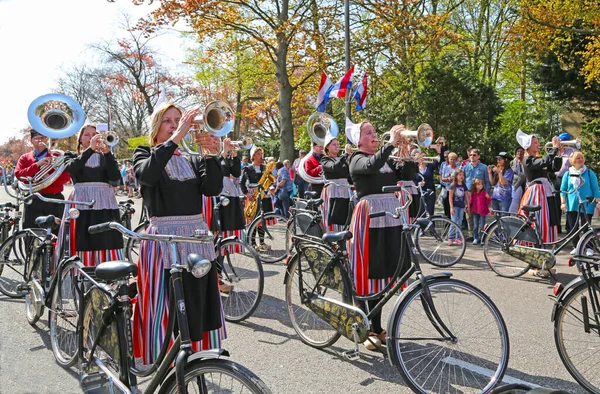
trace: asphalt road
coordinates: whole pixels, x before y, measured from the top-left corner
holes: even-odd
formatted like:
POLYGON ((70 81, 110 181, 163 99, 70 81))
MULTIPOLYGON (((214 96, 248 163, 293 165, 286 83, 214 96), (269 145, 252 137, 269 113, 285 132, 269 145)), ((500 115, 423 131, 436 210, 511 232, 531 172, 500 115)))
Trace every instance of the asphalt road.
MULTIPOLYGON (((259 376, 274 393, 409 393, 398 372, 381 353, 364 351, 358 361, 348 362, 339 353, 354 346, 351 342, 343 338, 330 348, 323 350, 314 349, 303 344, 295 334, 284 306, 283 284, 284 264, 264 265, 265 281, 265 292, 261 303, 253 316, 241 324, 227 324, 228 337, 223 346, 231 353, 231 359, 246 366, 259 376)), ((571 393, 583 392, 570 376, 560 360, 554 344, 553 327, 551 320, 553 280, 526 276, 516 279, 507 279, 496 276, 484 262, 481 246, 469 245, 464 260, 450 269, 455 277, 470 282, 488 294, 500 309, 509 330, 510 342, 510 359, 507 377, 542 386, 562 389, 571 393)), ((77 369, 66 370, 56 365, 51 351, 45 315, 35 328, 26 322, 24 302, 0 296, 0 394, 44 393, 79 393, 77 369)), ((564 284, 576 276, 576 270, 566 267, 566 255, 559 259, 557 276, 564 284)), ((425 263, 423 267, 427 273, 442 271, 425 263)), ((384 319, 391 309, 393 302, 389 302, 384 309, 384 319)), ((0 201, 8 201, 6 194, 0 189, 0 201)), ((136 200, 139 214, 141 200, 136 200)))

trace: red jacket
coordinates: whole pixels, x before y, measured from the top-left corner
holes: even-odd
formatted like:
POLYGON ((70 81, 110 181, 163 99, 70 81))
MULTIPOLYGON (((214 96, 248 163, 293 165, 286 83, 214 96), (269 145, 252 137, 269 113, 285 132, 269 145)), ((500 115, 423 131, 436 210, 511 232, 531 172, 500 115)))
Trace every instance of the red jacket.
MULTIPOLYGON (((32 177, 41 170, 36 164, 33 151, 20 156, 14 172, 16 178, 20 180, 26 177, 32 177)), ((39 191, 40 194, 55 194, 60 193, 64 190, 64 185, 70 181, 70 174, 65 170, 58 178, 56 181, 46 188, 39 191)))
POLYGON ((319 177, 322 173, 322 168, 320 163, 313 153, 311 153, 304 163, 304 169, 307 174, 312 177, 319 177))

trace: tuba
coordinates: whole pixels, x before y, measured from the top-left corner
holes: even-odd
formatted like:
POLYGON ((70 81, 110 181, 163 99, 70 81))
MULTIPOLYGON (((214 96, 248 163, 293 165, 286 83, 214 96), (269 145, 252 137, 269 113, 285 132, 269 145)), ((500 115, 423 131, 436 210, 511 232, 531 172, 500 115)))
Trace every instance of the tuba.
MULTIPOLYGON (((28 120, 32 128, 41 134, 51 139, 67 138, 77 133, 84 124, 85 120, 85 114, 79 103, 70 97, 62 94, 46 94, 35 99, 30 105, 27 112, 28 120)), ((37 192, 46 188, 56 181, 65 169, 65 159, 63 150, 50 150, 52 144, 50 140, 46 146, 49 150, 49 157, 51 157, 50 163, 41 167, 39 171, 34 175, 31 184, 31 191, 37 192)), ((20 190, 27 193, 30 192, 30 184, 18 180, 18 186, 20 190)))
POLYGON ((217 100, 209 103, 205 108, 202 116, 196 117, 193 121, 188 134, 182 141, 182 147, 188 154, 209 157, 214 157, 219 156, 222 149, 222 143, 220 146, 217 153, 211 153, 203 152, 202 146, 196 142, 195 136, 204 133, 221 137, 225 136, 233 129, 235 121, 235 114, 231 107, 224 101, 217 100))
MULTIPOLYGON (((339 128, 334 118, 329 114, 320 112, 316 112, 311 115, 307 121, 307 132, 312 142, 318 145, 323 145, 327 134, 329 133, 334 139, 339 133, 339 128)), ((299 176, 309 183, 314 184, 323 184, 325 180, 324 176, 314 177, 307 174, 304 167, 305 161, 309 157, 309 153, 300 161, 297 172, 299 176)))

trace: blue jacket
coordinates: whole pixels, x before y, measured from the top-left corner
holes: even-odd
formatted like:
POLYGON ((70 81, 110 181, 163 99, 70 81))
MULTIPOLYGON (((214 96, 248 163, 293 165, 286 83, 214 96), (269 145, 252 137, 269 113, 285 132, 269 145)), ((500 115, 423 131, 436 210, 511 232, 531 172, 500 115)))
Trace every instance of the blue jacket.
MULTIPOLYGON (((579 188, 579 195, 583 201, 588 196, 592 196, 595 198, 600 198, 600 191, 596 174, 588 168, 582 173, 582 177, 585 183, 579 188)), ((577 212, 578 210, 579 200, 577 194, 578 193, 566 194, 576 189, 570 180, 575 178, 570 177, 568 171, 563 177, 561 187, 561 196, 566 196, 567 212, 577 212)), ((591 204, 586 201, 585 204, 585 209, 588 214, 593 214, 595 209, 595 204, 591 204)))

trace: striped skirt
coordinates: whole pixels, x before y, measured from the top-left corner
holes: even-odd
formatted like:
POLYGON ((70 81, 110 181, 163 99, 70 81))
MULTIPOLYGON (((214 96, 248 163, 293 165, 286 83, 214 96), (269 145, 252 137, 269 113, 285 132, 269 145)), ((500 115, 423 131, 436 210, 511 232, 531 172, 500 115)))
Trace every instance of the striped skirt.
MULTIPOLYGON (((369 214, 373 212, 385 211, 392 212, 399 206, 398 198, 393 194, 377 194, 363 197, 354 208, 350 229, 354 236, 348 243, 348 249, 352 273, 357 295, 362 296, 381 292, 390 281, 399 263, 402 231, 401 221, 388 216, 370 219, 369 214)), ((402 263, 406 265, 406 259, 402 263)))
MULTIPOLYGON (((165 340, 174 341, 174 336, 165 339, 169 315, 169 299, 171 252, 169 245, 165 242, 151 241, 141 241, 138 281, 138 299, 134 316, 134 350, 136 357, 142 357, 145 365, 155 361, 165 340)), ((188 322, 194 351, 219 348, 222 340, 226 338, 226 332, 217 275, 216 265, 214 263, 211 272, 202 278, 196 278, 186 271, 182 272, 188 322)), ((208 229, 202 215, 151 218, 147 234, 168 234, 186 236, 191 236, 196 229, 204 230, 208 229)), ((214 262, 215 256, 213 243, 206 244, 177 244, 178 262, 185 262, 189 253, 197 253, 214 262)))
POLYGON ((543 243, 548 243, 555 242, 558 237, 558 219, 556 213, 556 201, 552 193, 552 187, 550 183, 547 179, 538 179, 530 183, 524 192, 519 209, 519 214, 526 216, 529 215, 521 209, 525 205, 541 205, 541 210, 535 213, 536 221, 543 243))
POLYGON ((350 186, 347 179, 342 178, 330 180, 335 182, 336 185, 332 184, 324 188, 321 197, 323 199, 322 210, 322 214, 325 231, 342 231, 347 222, 349 213, 350 193, 350 186))

